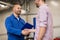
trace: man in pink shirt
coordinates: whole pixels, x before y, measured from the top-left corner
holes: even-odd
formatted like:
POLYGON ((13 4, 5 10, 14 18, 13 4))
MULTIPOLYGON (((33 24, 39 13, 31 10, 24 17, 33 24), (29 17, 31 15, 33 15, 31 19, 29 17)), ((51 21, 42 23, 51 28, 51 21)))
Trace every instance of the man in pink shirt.
POLYGON ((52 23, 53 25, 52 21, 52 17, 48 7, 45 3, 45 0, 35 0, 35 3, 38 8, 39 8, 36 19, 36 28, 34 40, 53 40, 53 36, 52 38, 53 34, 52 36, 53 32, 52 34, 53 30, 52 23))

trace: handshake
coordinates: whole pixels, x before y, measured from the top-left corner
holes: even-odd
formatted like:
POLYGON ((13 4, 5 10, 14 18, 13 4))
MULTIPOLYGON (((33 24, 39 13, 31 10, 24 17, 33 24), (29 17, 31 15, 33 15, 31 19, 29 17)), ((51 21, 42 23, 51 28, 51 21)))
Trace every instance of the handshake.
POLYGON ((31 33, 31 32, 35 32, 35 29, 24 29, 23 31, 22 29, 22 34, 25 35, 27 35, 31 33))

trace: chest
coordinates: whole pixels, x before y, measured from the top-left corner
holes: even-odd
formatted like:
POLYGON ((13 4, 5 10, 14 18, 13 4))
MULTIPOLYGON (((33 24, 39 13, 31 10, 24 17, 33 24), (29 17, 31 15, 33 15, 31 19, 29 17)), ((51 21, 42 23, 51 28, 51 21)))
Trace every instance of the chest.
POLYGON ((22 20, 12 19, 11 22, 13 27, 16 28, 20 29, 21 28, 24 26, 24 22, 22 20))

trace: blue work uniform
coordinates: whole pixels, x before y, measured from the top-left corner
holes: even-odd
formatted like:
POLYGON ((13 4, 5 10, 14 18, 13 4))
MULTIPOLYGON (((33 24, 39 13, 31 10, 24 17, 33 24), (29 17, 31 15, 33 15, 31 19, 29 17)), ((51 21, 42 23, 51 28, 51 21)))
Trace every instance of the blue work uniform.
POLYGON ((22 30, 23 26, 24 26, 25 22, 21 17, 17 17, 20 19, 18 20, 14 15, 13 13, 12 15, 8 16, 10 17, 7 17, 5 21, 5 25, 7 30, 8 40, 24 40, 24 34, 23 36, 21 32, 23 31, 22 30))

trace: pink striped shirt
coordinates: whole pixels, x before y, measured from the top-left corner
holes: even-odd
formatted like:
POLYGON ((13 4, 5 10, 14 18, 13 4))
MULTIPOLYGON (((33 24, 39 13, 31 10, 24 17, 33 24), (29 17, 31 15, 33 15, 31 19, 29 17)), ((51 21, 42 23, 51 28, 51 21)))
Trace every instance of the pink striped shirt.
POLYGON ((37 40, 37 37, 40 30, 39 31, 40 27, 47 27, 46 33, 45 34, 43 38, 43 40, 52 40, 53 36, 52 38, 53 34, 52 31, 53 33, 53 29, 52 24, 53 24, 52 20, 52 16, 47 5, 45 3, 43 6, 42 4, 39 8, 36 19, 36 29, 35 36, 34 40, 37 40))

